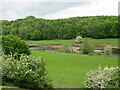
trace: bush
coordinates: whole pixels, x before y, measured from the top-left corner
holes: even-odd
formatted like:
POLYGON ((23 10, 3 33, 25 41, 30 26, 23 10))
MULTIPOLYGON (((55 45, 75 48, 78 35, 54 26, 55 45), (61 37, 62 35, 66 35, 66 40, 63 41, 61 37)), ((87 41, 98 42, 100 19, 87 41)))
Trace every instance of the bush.
POLYGON ((22 54, 20 58, 20 60, 18 60, 14 59, 14 56, 12 55, 6 56, 8 55, 3 55, 2 62, 2 74, 3 84, 8 83, 12 83, 17 86, 24 88, 42 88, 46 87, 50 88, 51 86, 49 78, 46 77, 47 73, 45 68, 45 64, 42 58, 40 58, 38 59, 31 56, 29 56, 22 54))
POLYGON ((90 43, 89 39, 84 39, 83 41, 83 45, 84 46, 80 47, 80 51, 81 50, 83 54, 90 54, 94 53, 93 45, 90 43))
POLYGON ((4 54, 8 55, 11 54, 15 54, 19 56, 19 55, 23 53, 24 54, 30 55, 30 51, 28 45, 27 46, 23 40, 21 40, 15 36, 11 35, 6 35, 8 36, 3 36, 2 39, 2 45, 4 54))
POLYGON ((77 42, 75 43, 82 43, 83 40, 81 36, 77 36, 75 41, 77 42))
POLYGON ((68 45, 64 45, 58 50, 59 52, 70 53, 70 50, 68 45))
POLYGON ((114 67, 110 67, 109 69, 106 65, 106 67, 104 67, 103 71, 100 66, 98 69, 98 70, 91 71, 87 73, 87 81, 85 81, 85 86, 88 88, 96 88, 94 89, 103 88, 107 88, 113 85, 114 86, 118 86, 116 87, 120 86, 120 82, 119 84, 120 80, 120 76, 119 78, 120 72, 120 68, 118 66, 114 67))
POLYGON ((105 46, 104 50, 104 54, 107 55, 112 55, 112 50, 111 46, 107 45, 108 46, 105 46))

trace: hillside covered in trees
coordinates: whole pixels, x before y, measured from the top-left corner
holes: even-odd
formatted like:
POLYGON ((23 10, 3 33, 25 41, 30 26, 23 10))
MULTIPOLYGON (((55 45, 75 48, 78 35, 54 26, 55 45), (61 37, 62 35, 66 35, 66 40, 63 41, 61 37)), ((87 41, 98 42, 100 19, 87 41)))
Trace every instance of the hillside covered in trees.
POLYGON ((48 20, 40 18, 36 18, 33 16, 29 16, 23 19, 18 19, 13 21, 3 20, 2 21, 2 34, 5 35, 12 34, 17 36, 21 38, 21 39, 30 40, 42 40, 49 39, 47 40, 56 39, 72 39, 79 35, 81 35, 83 37, 100 38, 118 38, 118 17, 116 16, 99 16, 81 17, 76 17, 65 19, 48 20))

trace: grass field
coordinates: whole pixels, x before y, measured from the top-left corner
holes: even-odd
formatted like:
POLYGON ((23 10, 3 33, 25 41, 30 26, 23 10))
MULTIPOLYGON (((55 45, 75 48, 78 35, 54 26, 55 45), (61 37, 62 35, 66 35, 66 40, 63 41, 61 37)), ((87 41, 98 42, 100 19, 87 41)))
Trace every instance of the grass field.
POLYGON ((96 43, 108 43, 106 44, 113 43, 118 43, 118 40, 120 39, 114 38, 115 39, 108 38, 106 39, 91 39, 91 42, 96 43))
POLYGON ((36 41, 28 40, 30 41, 26 41, 26 43, 30 43, 43 44, 74 44, 76 42, 73 40, 42 40, 36 41))
POLYGON ((48 71, 48 75, 52 80, 52 84, 53 82, 54 87, 61 88, 82 88, 84 87, 84 83, 86 76, 86 74, 88 71, 96 69, 100 64, 102 66, 100 67, 111 66, 117 66, 118 64, 118 57, 114 57, 100 56, 93 56, 83 55, 75 54, 65 53, 49 52, 36 51, 32 51, 32 55, 36 57, 42 56, 45 59, 47 71, 48 71))
MULTIPOLYGON (((69 40, 44 40, 34 41, 30 40, 26 41, 26 43, 30 43, 41 44, 75 44, 75 40, 73 39, 69 40)), ((118 46, 118 39, 117 38, 113 39, 92 39, 91 37, 90 41, 91 43, 96 44, 111 44, 113 46, 118 46)))

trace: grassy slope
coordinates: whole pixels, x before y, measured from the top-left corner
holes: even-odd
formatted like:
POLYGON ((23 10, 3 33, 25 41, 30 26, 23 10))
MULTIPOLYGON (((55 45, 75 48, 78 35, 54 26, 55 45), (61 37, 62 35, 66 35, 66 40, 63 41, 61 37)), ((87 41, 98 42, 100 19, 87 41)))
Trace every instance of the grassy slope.
POLYGON ((80 87, 80 88, 84 87, 84 84, 83 83, 85 79, 86 75, 86 74, 89 70, 93 70, 97 68, 99 64, 100 65, 103 67, 106 66, 116 66, 118 63, 118 57, 113 57, 97 56, 92 56, 82 55, 74 54, 64 53, 50 52, 34 51, 32 51, 32 55, 38 57, 38 56, 42 56, 45 60, 46 64, 46 69, 47 67, 49 77, 53 80, 53 83, 54 87, 61 88, 69 88, 67 87, 71 88, 69 87, 75 88, 80 87))

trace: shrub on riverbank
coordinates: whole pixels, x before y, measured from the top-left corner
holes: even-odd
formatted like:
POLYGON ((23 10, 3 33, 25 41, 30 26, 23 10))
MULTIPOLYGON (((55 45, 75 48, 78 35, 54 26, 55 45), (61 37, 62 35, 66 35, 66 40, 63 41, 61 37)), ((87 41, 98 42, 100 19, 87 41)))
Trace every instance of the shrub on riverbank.
POLYGON ((108 45, 104 47, 104 54, 107 55, 112 55, 112 50, 111 46, 108 45))
POLYGON ((59 52, 70 53, 69 45, 65 44, 67 45, 64 45, 58 50, 59 52))
POLYGON ((83 54, 90 54, 94 53, 94 49, 92 44, 91 43, 89 39, 84 39, 83 42, 83 46, 79 48, 80 52, 81 50, 83 54))
POLYGON ((81 36, 77 36, 75 41, 77 42, 75 43, 82 43, 83 40, 81 36))

